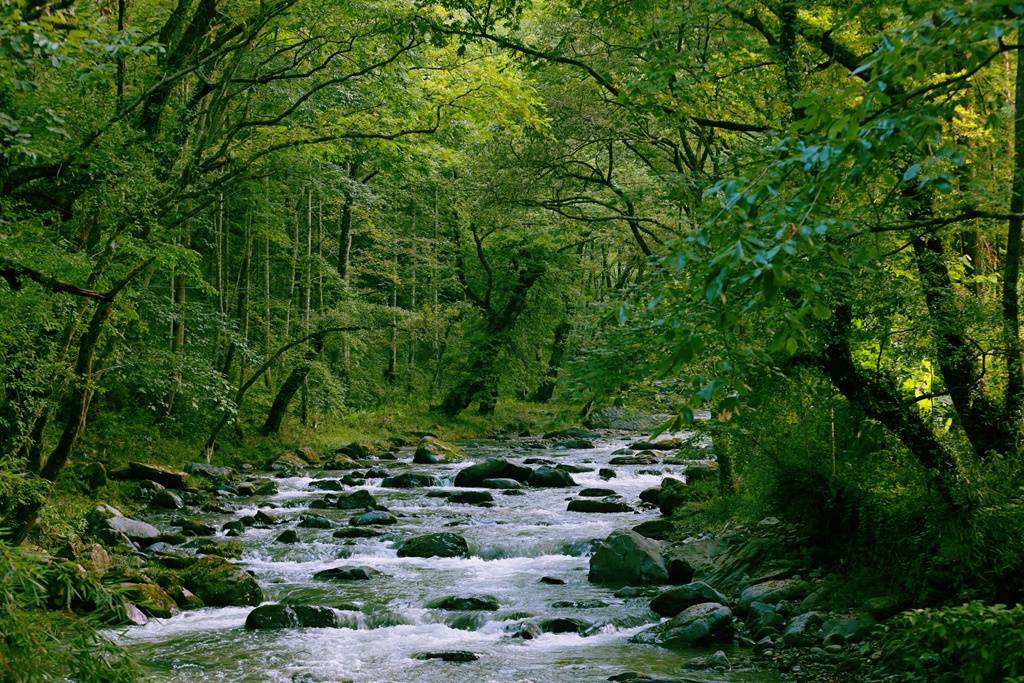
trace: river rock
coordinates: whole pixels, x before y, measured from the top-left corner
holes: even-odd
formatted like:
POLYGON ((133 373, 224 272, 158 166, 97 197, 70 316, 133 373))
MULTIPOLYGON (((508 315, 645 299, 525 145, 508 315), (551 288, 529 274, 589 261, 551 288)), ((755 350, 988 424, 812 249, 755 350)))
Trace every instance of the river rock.
POLYGON ((681 447, 686 443, 686 439, 675 437, 669 437, 655 440, 644 440, 633 443, 628 447, 632 450, 637 451, 652 450, 656 451, 660 450, 662 451, 675 450, 681 447))
POLYGON ((588 439, 578 438, 567 439, 556 442, 553 447, 559 449, 575 450, 592 449, 595 447, 594 442, 588 439))
POLYGON ((746 623, 750 632, 756 634, 763 629, 781 627, 785 620, 781 614, 779 614, 774 605, 758 601, 754 601, 748 606, 747 611, 746 623))
POLYGON ((694 605, 704 603, 719 603, 724 604, 728 602, 727 598, 721 593, 706 583, 698 581, 666 590, 659 594, 650 604, 651 610, 663 617, 672 617, 694 605))
POLYGON ((499 603, 496 597, 488 595, 474 595, 470 596, 447 596, 427 603, 426 608, 443 609, 453 611, 495 611, 499 609, 499 603))
POLYGON ((581 497, 601 497, 614 496, 618 495, 614 490, 605 488, 584 488, 577 494, 581 497))
POLYGON ((368 491, 361 489, 346 495, 340 495, 335 505, 338 509, 370 509, 377 508, 379 504, 376 498, 368 491))
POLYGON ((216 534, 216 528, 197 519, 193 518, 180 519, 179 525, 182 529, 182 533, 187 536, 212 536, 216 534))
POLYGON ((245 628, 252 630, 261 630, 306 627, 304 628, 333 628, 339 626, 339 619, 335 610, 329 607, 304 605, 265 604, 258 607, 250 612, 246 619, 245 628))
POLYGON ((518 480, 503 478, 497 478, 495 479, 486 479, 481 482, 482 487, 487 488, 501 490, 507 495, 519 495, 522 485, 518 480))
POLYGON ((589 581, 614 585, 639 585, 662 584, 668 582, 669 574, 662 555, 662 543, 646 538, 630 530, 620 529, 615 531, 598 544, 590 560, 589 581))
POLYGON ((463 557, 468 555, 468 546, 464 537, 458 534, 447 532, 437 532, 409 538, 399 544, 397 553, 399 557, 463 557))
POLYGON ((127 599, 134 603, 149 617, 168 618, 179 612, 179 607, 172 597, 160 586, 152 582, 122 583, 121 588, 124 592, 127 599))
POLYGON ((874 618, 867 613, 840 615, 832 616, 823 623, 817 636, 826 644, 837 644, 856 643, 862 641, 869 631, 875 626, 876 622, 874 618))
POLYGON ((365 459, 371 456, 372 450, 368 445, 353 441, 346 445, 340 446, 334 450, 334 455, 342 455, 354 459, 365 459))
POLYGON ((538 581, 541 583, 551 585, 565 585, 566 581, 560 578, 548 576, 544 576, 538 581))
POLYGON ((387 511, 373 510, 352 517, 349 522, 350 526, 358 527, 359 526, 368 526, 391 525, 396 523, 397 519, 387 511))
POLYGON ((658 458, 653 455, 624 455, 612 457, 609 461, 609 465, 628 466, 654 465, 658 463, 658 458))
POLYGON ((458 491, 447 496, 448 501, 452 503, 457 503, 477 505, 489 503, 493 503, 494 499, 491 493, 484 491, 458 491))
POLYGON ((165 487, 180 490, 188 487, 190 476, 185 472, 162 465, 132 461, 128 463, 125 478, 136 481, 149 480, 156 482, 165 487))
POLYGON ((817 631, 824 620, 824 615, 816 611, 812 611, 797 616, 789 622, 783 632, 782 639, 788 646, 806 646, 813 642, 817 631))
POLYGON ((330 519, 322 515, 312 514, 305 514, 302 517, 297 527, 303 528, 330 529, 333 525, 330 519))
POLYGON ((181 573, 181 578, 184 586, 196 595, 208 606, 218 607, 231 606, 258 605, 263 601, 263 592, 254 578, 240 567, 216 555, 209 555, 198 560, 181 573))
POLYGON ((557 609, 598 609, 608 607, 609 603, 601 600, 593 599, 588 600, 554 601, 550 607, 557 609))
POLYGON ((613 496, 600 499, 589 498, 573 499, 568 503, 567 510, 572 512, 591 513, 612 513, 629 512, 633 510, 627 503, 617 496, 613 496))
POLYGON ((597 471, 600 478, 606 481, 616 477, 616 474, 614 470, 610 468, 601 468, 597 471))
POLYGON ((664 519, 656 519, 644 522, 633 527, 633 531, 645 537, 657 540, 666 540, 675 528, 671 521, 664 519))
POLYGON ((719 650, 711 655, 697 657, 687 661, 686 666, 687 669, 703 670, 708 669, 727 670, 731 668, 731 664, 727 656, 724 651, 719 650))
POLYGON ((438 486, 441 483, 439 479, 431 475, 420 473, 414 473, 410 472, 394 476, 388 477, 383 480, 381 485, 386 488, 397 488, 402 489, 438 486))
POLYGON ((467 651, 456 650, 458 651, 422 652, 414 654, 413 658, 419 660, 438 660, 446 662, 457 663, 471 662, 480 659, 477 654, 467 651))
POLYGON ((562 488, 576 486, 576 483, 568 473, 558 469, 547 466, 540 466, 530 476, 528 481, 529 485, 536 487, 551 488, 562 488))
POLYGON ((575 633, 583 635, 593 626, 590 623, 580 619, 564 617, 558 617, 540 620, 537 624, 539 630, 543 633, 575 633))
POLYGON ((461 461, 465 457, 461 449, 434 437, 426 436, 421 439, 414 453, 413 462, 419 464, 447 464, 461 461))
POLYGON ((263 510, 258 510, 253 517, 254 524, 259 525, 267 526, 279 524, 282 520, 276 516, 263 510))
POLYGON ((333 534, 333 538, 365 538, 376 537, 381 536, 383 532, 372 529, 363 528, 356 526, 354 527, 349 527, 336 530, 333 534))
POLYGON ((507 479, 523 483, 527 482, 533 472, 531 468, 516 464, 500 458, 492 458, 460 470, 456 475, 454 484, 459 487, 486 487, 485 481, 490 480, 507 479))
POLYGON ((695 490, 686 482, 666 476, 662 481, 657 502, 661 515, 670 516, 676 511, 682 508, 699 496, 700 492, 695 490))
POLYGON ((727 606, 713 602, 706 602, 689 607, 669 621, 637 634, 631 641, 641 643, 654 644, 670 648, 682 648, 714 642, 724 642, 732 637, 732 612, 727 606))
POLYGON ((176 510, 184 507, 184 503, 181 497, 169 489, 164 489, 157 492, 150 500, 150 505, 157 508, 176 510))
POLYGON ((776 604, 783 600, 798 600, 810 593, 810 585, 806 582, 796 578, 790 579, 779 579, 762 582, 744 589, 740 595, 738 603, 738 608, 745 611, 753 601, 771 604, 776 604))
POLYGON ((368 580, 382 575, 381 571, 365 566, 344 566, 318 571, 313 576, 314 579, 323 580, 346 581, 357 581, 368 580))
POLYGON ((345 486, 339 479, 318 479, 310 482, 309 487, 314 489, 332 491, 344 491, 345 486))
POLYGON ((275 540, 280 543, 292 544, 298 542, 298 535, 295 530, 290 529, 281 533, 275 540))
POLYGON ((226 483, 230 481, 234 474, 233 470, 229 467, 215 466, 210 464, 197 462, 190 462, 185 466, 184 471, 189 474, 198 475, 219 483, 226 483))
POLYGON ((108 543, 116 543, 121 537, 146 545, 158 541, 161 535, 160 531, 154 526, 145 522, 126 517, 118 509, 106 504, 99 504, 87 517, 87 521, 93 532, 101 536, 101 540, 108 543))

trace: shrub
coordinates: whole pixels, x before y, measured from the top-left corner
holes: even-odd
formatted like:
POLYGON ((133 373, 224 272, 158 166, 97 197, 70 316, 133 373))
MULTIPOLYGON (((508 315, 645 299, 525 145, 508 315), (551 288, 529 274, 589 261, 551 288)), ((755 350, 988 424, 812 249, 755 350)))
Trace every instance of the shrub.
POLYGON ((906 612, 893 619, 886 628, 884 651, 888 665, 910 673, 907 680, 944 680, 968 683, 989 683, 1019 681, 1024 674, 1024 606, 1009 607, 972 602, 961 606, 938 609, 923 609, 906 612))

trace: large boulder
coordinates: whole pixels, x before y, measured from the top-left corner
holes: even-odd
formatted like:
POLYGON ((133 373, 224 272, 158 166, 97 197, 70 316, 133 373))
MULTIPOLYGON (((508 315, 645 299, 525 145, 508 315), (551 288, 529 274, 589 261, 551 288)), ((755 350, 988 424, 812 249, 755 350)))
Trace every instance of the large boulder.
POLYGON ((468 596, 447 596, 427 603, 426 607, 434 609, 441 609, 453 611, 495 611, 499 609, 499 602, 495 597, 488 595, 472 595, 468 596))
POLYGON ((245 628, 253 630, 260 630, 304 627, 309 628, 331 628, 336 627, 340 624, 337 612, 333 608, 321 606, 299 605, 265 604, 258 607, 250 612, 246 619, 245 628))
POLYGON ((669 516, 676 510, 680 508, 693 499, 692 490, 681 480, 670 477, 667 477, 662 480, 656 503, 662 515, 669 516))
POLYGON ((458 462, 464 459, 464 453, 458 447, 431 436, 426 436, 421 439, 414 453, 413 462, 419 464, 442 464, 458 462))
POLYGON ((615 531, 598 544, 590 560, 589 580, 595 583, 615 585, 644 585, 663 584, 669 582, 669 573, 662 555, 662 544, 655 540, 644 537, 631 530, 620 529, 615 531))
POLYGON ((399 557, 463 557, 468 555, 468 546, 464 537, 458 534, 447 532, 437 532, 410 538, 399 544, 397 553, 399 557))
POLYGON ((486 479, 481 482, 481 486, 485 488, 507 491, 506 495, 521 494, 522 483, 514 479, 504 478, 497 478, 495 479, 486 479))
POLYGON ((126 517, 118 509, 106 504, 99 504, 87 517, 87 521, 92 531, 101 537, 106 543, 114 543, 125 538, 131 541, 146 545, 156 542, 161 537, 161 532, 154 526, 145 522, 126 517))
POLYGON ((441 483, 439 479, 431 475, 420 473, 409 472, 394 476, 388 477, 383 480, 381 485, 386 488, 414 488, 438 486, 441 483))
POLYGON ((629 448, 636 451, 651 450, 659 450, 663 451, 676 450, 681 447, 686 443, 685 439, 678 437, 667 437, 656 440, 644 440, 633 443, 629 448))
POLYGON ((373 509, 378 507, 378 502, 374 496, 368 491, 364 489, 361 489, 346 495, 340 495, 335 505, 336 508, 353 510, 360 509, 373 509))
POLYGON ((345 581, 361 581, 370 579, 382 575, 380 571, 367 566, 344 566, 324 570, 317 572, 313 575, 314 579, 322 580, 345 581))
POLYGON ((355 516, 350 519, 349 524, 354 527, 365 526, 372 526, 391 525, 396 523, 397 519, 388 512, 379 510, 372 510, 355 516))
POLYGON ((724 604, 728 599, 721 593, 706 583, 698 581, 669 589, 659 594, 650 604, 651 610, 663 617, 671 617, 696 604, 715 602, 724 604))
POLYGON ((601 499, 589 498, 584 498, 574 499, 569 502, 567 507, 567 511, 587 513, 612 513, 629 512, 633 509, 623 500, 617 496, 610 496, 601 499))
POLYGON ((148 480, 154 481, 165 487, 175 489, 186 489, 190 478, 188 473, 158 464, 135 462, 128 462, 126 478, 137 481, 148 480))
POLYGON ((742 611, 746 609, 752 603, 756 601, 768 604, 776 604, 783 600, 803 599, 810 591, 810 585, 806 582, 797 578, 780 579, 765 581, 748 587, 741 592, 737 607, 742 611))
POLYGON ((263 600, 263 592, 254 578, 240 567, 216 555, 209 555, 198 560, 183 571, 181 576, 183 585, 202 600, 208 606, 219 607, 230 606, 259 605, 263 600))
POLYGON ((562 470, 546 466, 542 466, 535 469, 528 479, 528 483, 532 486, 536 487, 555 488, 562 488, 576 486, 576 483, 570 474, 562 470))
POLYGON ((155 583, 144 581, 136 583, 129 583, 120 585, 126 597, 135 604, 149 617, 168 618, 179 612, 178 604, 165 590, 155 583))
POLYGON ((447 500, 451 503, 458 503, 474 505, 483 505, 489 503, 493 503, 494 499, 491 493, 486 491, 458 491, 447 496, 447 500))
POLYGON ((509 479, 524 483, 528 481, 533 472, 531 468, 513 463, 503 459, 492 458, 473 465, 459 471, 455 477, 454 484, 460 487, 483 487, 486 480, 503 479, 509 479))
POLYGON ((184 503, 181 497, 177 494, 170 490, 165 488, 156 492, 150 500, 150 505, 157 508, 176 510, 184 507, 184 503))
POLYGON ((732 637, 732 611, 727 607, 717 602, 708 602, 691 606, 668 621, 638 634, 632 640, 639 643, 654 644, 670 648, 686 648, 696 645, 726 641, 732 637))
POLYGON ((184 471, 189 474, 202 476, 214 482, 223 483, 229 482, 232 478, 234 473, 230 467, 215 466, 210 464, 197 462, 190 462, 185 466, 184 471))

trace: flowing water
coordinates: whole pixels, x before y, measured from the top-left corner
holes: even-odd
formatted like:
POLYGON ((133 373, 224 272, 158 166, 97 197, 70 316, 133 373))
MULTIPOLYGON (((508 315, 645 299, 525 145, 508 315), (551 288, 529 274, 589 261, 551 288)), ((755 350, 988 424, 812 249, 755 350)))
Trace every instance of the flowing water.
POLYGON ((298 529, 299 544, 282 544, 273 540, 307 511, 327 516, 341 528, 354 511, 308 508, 309 503, 327 492, 308 487, 313 478, 339 476, 337 472, 278 479, 279 492, 272 496, 244 499, 232 514, 207 514, 200 517, 216 525, 263 509, 288 521, 271 529, 248 528, 242 536, 244 565, 254 572, 269 601, 345 608, 349 627, 254 631, 243 628, 249 607, 203 608, 129 629, 120 636, 147 669, 147 681, 315 681, 381 683, 485 681, 553 683, 603 680, 622 671, 639 671, 654 677, 706 681, 774 681, 773 675, 755 672, 680 674, 686 660, 709 650, 677 651, 630 643, 628 638, 659 620, 647 607, 650 598, 618 598, 613 591, 587 582, 588 556, 593 542, 614 530, 658 517, 656 511, 605 514, 566 512, 567 500, 583 486, 611 488, 633 504, 642 490, 657 485, 664 474, 681 475, 681 466, 612 466, 617 476, 605 482, 597 472, 628 439, 612 438, 599 441, 594 449, 542 450, 525 441, 474 443, 467 448, 473 462, 497 455, 518 462, 533 456, 595 469, 572 475, 579 487, 566 489, 523 489, 523 495, 505 495, 495 490, 493 508, 449 503, 429 492, 449 489, 456 472, 467 465, 411 465, 411 452, 383 465, 391 475, 407 471, 427 472, 442 479, 442 486, 425 489, 384 489, 372 478, 363 485, 399 518, 398 524, 383 528, 383 537, 363 539, 334 539, 331 529, 298 529), (397 558, 395 541, 441 529, 463 534, 471 547, 469 558, 397 558), (531 617, 576 617, 595 625, 589 635, 547 633, 529 641, 511 637, 508 628, 531 617), (445 595, 494 595, 502 607, 492 612, 453 612, 423 607, 427 602, 445 595), (311 578, 316 571, 346 565, 372 566, 384 575, 369 580, 334 583, 311 578), (412 658, 418 652, 466 650, 478 654, 478 661, 459 663, 412 658), (543 576, 565 580, 564 586, 540 582, 543 576))

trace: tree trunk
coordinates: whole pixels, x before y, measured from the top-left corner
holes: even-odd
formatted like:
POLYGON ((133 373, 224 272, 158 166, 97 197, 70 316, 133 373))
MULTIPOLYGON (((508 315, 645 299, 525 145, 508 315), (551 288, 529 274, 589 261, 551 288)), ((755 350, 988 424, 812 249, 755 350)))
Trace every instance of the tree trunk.
POLYGON ((560 370, 564 359, 568 338, 571 331, 571 326, 569 322, 563 321, 554 329, 554 339, 550 358, 545 376, 534 395, 534 401, 541 403, 546 403, 552 398, 560 370))
POLYGON ((848 305, 843 304, 836 307, 826 341, 824 358, 821 363, 822 368, 833 384, 848 401, 882 424, 898 438, 926 470, 930 485, 952 510, 962 510, 970 507, 968 492, 962 489, 963 480, 958 463, 952 452, 939 440, 914 405, 903 400, 895 383, 860 370, 854 362, 848 341, 853 312, 848 305))
POLYGON ((1014 139, 1013 150, 1013 175, 1010 206, 1012 216, 1008 222, 1007 246, 1003 277, 1002 307, 1003 321, 1003 338, 1006 349, 1007 367, 1007 384, 1005 392, 1005 408, 1010 429, 1015 438, 1024 395, 1024 369, 1022 365, 1022 348, 1020 336, 1019 307, 1019 290, 1022 231, 1021 213, 1024 209, 1024 57, 1018 54, 1015 77, 1014 139))

